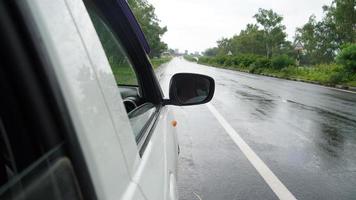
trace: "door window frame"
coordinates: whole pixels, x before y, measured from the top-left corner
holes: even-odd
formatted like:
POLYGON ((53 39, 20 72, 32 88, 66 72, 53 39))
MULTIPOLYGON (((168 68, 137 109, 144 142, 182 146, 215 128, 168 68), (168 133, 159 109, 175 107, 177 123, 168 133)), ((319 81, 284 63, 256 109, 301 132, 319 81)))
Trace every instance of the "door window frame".
POLYGON ((146 102, 150 102, 156 106, 156 110, 146 123, 141 131, 139 140, 137 142, 139 154, 142 158, 142 156, 150 139, 158 120, 158 117, 163 106, 163 94, 148 57, 139 40, 130 28, 131 27, 125 16, 122 15, 123 12, 119 12, 115 9, 123 9, 119 5, 119 1, 115 2, 95 0, 84 0, 85 5, 90 12, 94 12, 106 25, 122 46, 122 49, 126 54, 137 76, 140 89, 141 98, 146 102))
POLYGON ((127 1, 115 1, 107 0, 109 1, 95 0, 84 0, 84 4, 94 9, 97 13, 112 31, 112 32, 117 38, 120 42, 129 59, 135 72, 136 72, 138 81, 141 88, 141 94, 146 102, 150 102, 156 105, 162 105, 163 101, 163 94, 160 86, 148 57, 143 46, 140 41, 136 36, 134 28, 131 25, 124 13, 126 12, 121 4, 127 1))

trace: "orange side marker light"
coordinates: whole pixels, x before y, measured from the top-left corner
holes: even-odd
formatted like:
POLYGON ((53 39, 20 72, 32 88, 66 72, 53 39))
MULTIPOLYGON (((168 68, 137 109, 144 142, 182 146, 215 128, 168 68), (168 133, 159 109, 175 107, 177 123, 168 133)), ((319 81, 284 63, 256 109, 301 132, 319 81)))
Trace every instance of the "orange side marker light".
POLYGON ((176 127, 177 125, 177 121, 176 120, 172 120, 172 122, 171 123, 173 127, 176 127))

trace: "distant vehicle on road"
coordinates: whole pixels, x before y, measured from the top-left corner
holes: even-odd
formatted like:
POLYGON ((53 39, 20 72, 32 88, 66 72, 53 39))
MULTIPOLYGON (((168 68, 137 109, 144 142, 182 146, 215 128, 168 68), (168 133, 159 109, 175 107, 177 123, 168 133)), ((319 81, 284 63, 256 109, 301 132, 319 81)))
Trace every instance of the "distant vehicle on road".
POLYGON ((142 32, 125 0, 83 0, 59 0, 53 1, 31 0, 0 2, 1 45, 0 92, 0 199, 73 199, 141 199, 150 200, 177 199, 176 185, 178 146, 175 130, 174 114, 168 105, 180 106, 201 104, 210 101, 214 93, 214 79, 203 75, 183 73, 175 74, 171 79, 169 99, 164 99, 158 82, 147 56, 149 48, 142 32))

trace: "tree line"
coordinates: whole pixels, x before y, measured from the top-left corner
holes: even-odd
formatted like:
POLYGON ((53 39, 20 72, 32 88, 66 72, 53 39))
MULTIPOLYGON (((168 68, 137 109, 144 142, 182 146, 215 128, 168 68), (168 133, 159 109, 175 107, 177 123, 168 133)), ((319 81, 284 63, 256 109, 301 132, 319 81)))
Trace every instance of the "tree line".
POLYGON ((283 54, 296 59, 298 55, 295 49, 295 45, 299 43, 303 46, 303 50, 300 56, 300 61, 302 65, 312 65, 324 63, 331 63, 335 61, 335 57, 339 53, 341 49, 347 45, 356 43, 356 21, 355 0, 335 0, 328 6, 323 6, 324 16, 320 21, 317 21, 314 15, 310 16, 308 22, 301 27, 297 28, 294 39, 294 41, 288 41, 282 16, 270 9, 259 9, 257 13, 253 16, 256 20, 256 24, 247 24, 246 28, 236 35, 230 38, 223 38, 217 42, 217 47, 207 49, 203 54, 207 56, 218 56, 231 54, 235 56, 247 54, 260 55, 269 58, 283 54))
POLYGON ((223 38, 217 42, 217 47, 207 49, 199 59, 199 63, 253 73, 283 78, 310 82, 333 86, 337 85, 345 88, 352 87, 356 87, 356 7, 355 0, 333 0, 331 5, 322 7, 324 14, 323 18, 318 22, 315 16, 311 15, 306 23, 302 26, 296 29, 294 40, 292 41, 287 40, 286 27, 283 23, 283 17, 279 14, 270 9, 264 9, 260 8, 254 16, 256 23, 252 24, 247 24, 245 29, 241 30, 240 33, 230 38, 223 38))

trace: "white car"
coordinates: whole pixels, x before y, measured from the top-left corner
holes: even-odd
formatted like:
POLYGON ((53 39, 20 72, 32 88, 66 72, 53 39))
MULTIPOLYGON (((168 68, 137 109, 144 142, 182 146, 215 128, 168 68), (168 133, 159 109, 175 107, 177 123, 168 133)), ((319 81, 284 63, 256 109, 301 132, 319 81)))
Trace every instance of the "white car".
POLYGON ((0 1, 1 48, 0 89, 0 199, 40 200, 79 199, 141 199, 150 200, 177 199, 177 187, 176 189, 178 147, 174 117, 170 105, 182 106, 206 103, 212 98, 214 91, 214 80, 207 76, 183 73, 174 75, 171 80, 169 99, 164 99, 160 87, 148 58, 149 47, 125 0, 17 0, 0 1))

